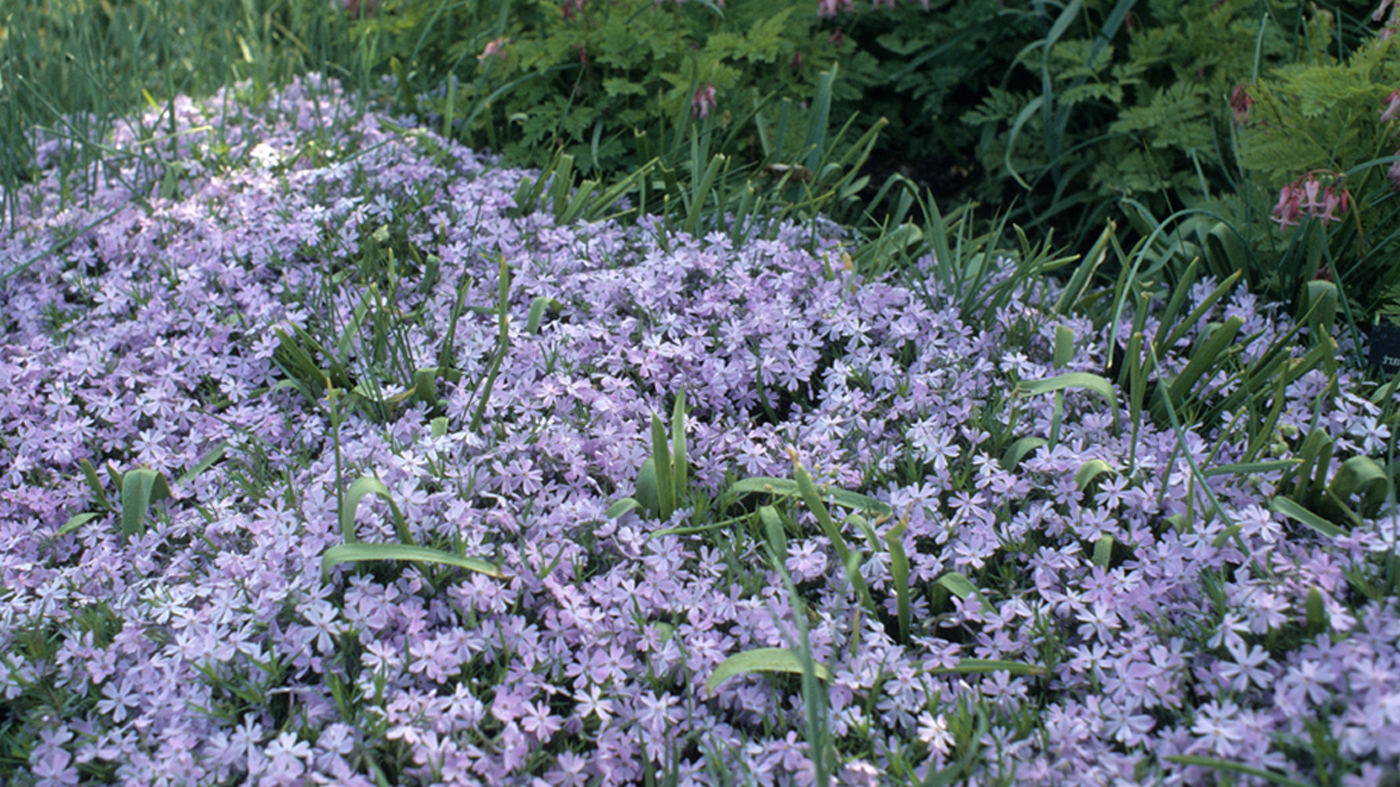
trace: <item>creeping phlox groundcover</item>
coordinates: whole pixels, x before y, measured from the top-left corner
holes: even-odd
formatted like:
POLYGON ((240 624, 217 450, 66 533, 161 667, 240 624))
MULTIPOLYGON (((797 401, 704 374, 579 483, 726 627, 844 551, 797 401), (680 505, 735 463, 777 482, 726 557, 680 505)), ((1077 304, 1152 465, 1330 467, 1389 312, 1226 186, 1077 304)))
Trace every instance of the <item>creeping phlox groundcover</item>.
MULTIPOLYGON (((47 177, 25 190, 1 249, 0 315, 0 774, 18 784, 457 784, 810 783, 814 773, 800 677, 789 668, 757 669, 706 685, 729 656, 761 648, 799 649, 793 608, 756 507, 773 504, 817 671, 835 778, 851 785, 918 781, 943 769, 979 784, 1215 784, 1221 760, 1307 780, 1324 763, 1347 784, 1376 784, 1400 759, 1400 622, 1392 589, 1368 600, 1355 589, 1395 547, 1394 519, 1384 516, 1328 536, 1269 510, 1282 469, 1200 475, 1245 452, 1216 433, 1137 424, 1092 392, 1014 393, 1017 382, 1102 369, 1109 338, 1078 318, 1057 318, 1026 294, 980 331, 947 304, 849 271, 835 226, 784 226, 773 241, 670 235, 654 220, 556 226, 551 213, 515 209, 522 173, 355 105, 330 82, 310 77, 255 105, 237 89, 117 127, 101 165, 74 169, 68 141, 43 145, 47 177), (613 517, 653 452, 652 413, 683 426, 690 481, 664 522, 645 503, 613 517), (788 494, 721 494, 744 477, 795 478, 789 448, 826 494, 855 578, 811 509, 788 494), (414 545, 483 561, 473 569, 429 561, 322 561, 345 542, 414 545), (847 518, 834 490, 857 490, 890 506, 894 517, 847 518), (1071 361, 1051 368, 1058 327, 1077 337, 1071 361), (908 631, 898 627, 898 566, 907 571, 908 631), (1027 436, 1045 442, 1011 461, 1000 446, 1027 436)), ((1373 405, 1314 371, 1290 385, 1277 423, 1284 436, 1321 424, 1336 439, 1337 459, 1378 452, 1387 436, 1373 405)), ((1241 294, 1212 311, 1268 338, 1286 329, 1241 294)))

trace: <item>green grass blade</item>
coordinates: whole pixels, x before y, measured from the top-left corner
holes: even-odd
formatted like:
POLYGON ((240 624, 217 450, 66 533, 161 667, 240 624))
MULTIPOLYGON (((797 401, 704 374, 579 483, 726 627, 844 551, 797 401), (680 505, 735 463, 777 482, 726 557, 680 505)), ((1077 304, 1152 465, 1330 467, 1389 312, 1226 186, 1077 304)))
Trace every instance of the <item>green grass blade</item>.
POLYGON ((363 498, 372 494, 386 501, 390 508, 400 542, 405 545, 413 545, 413 539, 407 523, 387 487, 375 477, 368 475, 363 475, 350 485, 345 494, 339 514, 339 523, 345 544, 358 543, 355 531, 355 522, 356 512, 363 498))
POLYGON ((688 463, 686 453, 686 438, 685 431, 686 415, 684 390, 677 394, 672 416, 672 447, 671 452, 673 496, 674 503, 678 508, 683 500, 688 484, 688 463))
POLYGON ((965 601, 970 596, 975 597, 987 614, 996 614, 996 609, 981 593, 966 576, 958 572, 948 572, 939 577, 936 583, 965 601))
POLYGON ((1119 429, 1120 417, 1116 393, 1111 383, 1101 376, 1085 372, 1073 372, 1039 380, 1018 382, 1015 389, 1019 392, 1034 395, 1071 389, 1084 389, 1097 394, 1108 402, 1113 412, 1115 435, 1119 429))
POLYGON ((150 505, 157 501, 169 498, 169 489, 167 481, 162 474, 155 470, 147 468, 137 468, 126 473, 122 479, 121 488, 122 510, 121 514, 122 526, 120 542, 124 545, 134 536, 139 536, 145 534, 145 516, 150 505))
POLYGON ((1282 514, 1312 529, 1322 535, 1329 538, 1338 538, 1345 534, 1340 528, 1291 499, 1284 497, 1277 497, 1270 503, 1270 509, 1274 512, 1282 514))
POLYGON ((889 552, 891 572, 896 595, 898 631, 901 643, 909 644, 911 635, 911 612, 909 579, 911 571, 911 566, 902 542, 902 536, 908 525, 907 516, 887 532, 885 540, 889 552))
MULTIPOLYGON (((760 672, 779 672, 798 675, 803 674, 803 666, 799 655, 791 650, 784 648, 769 647, 756 649, 734 654, 717 666, 704 685, 706 693, 712 695, 720 684, 732 677, 760 672)), ((833 678, 829 668, 819 663, 814 666, 817 677, 828 682, 833 678)))
POLYGON ((419 546, 403 544, 360 543, 356 542, 333 546, 326 550, 322 558, 323 575, 329 575, 331 569, 338 564, 348 562, 393 561, 411 561, 455 566, 500 579, 509 578, 493 564, 478 558, 465 557, 451 553, 419 546))
POLYGON ((1192 755, 1173 755, 1162 758, 1168 761, 1186 765, 1194 765, 1255 776, 1285 787, 1314 787, 1314 785, 1279 774, 1269 770, 1221 759, 1192 755))
MULTIPOLYGON (((818 487, 819 492, 833 503, 874 516, 892 516, 893 510, 888 504, 863 494, 840 488, 818 487)), ((800 488, 798 482, 792 479, 755 476, 735 481, 727 489, 727 493, 737 496, 750 493, 763 493, 777 495, 800 495, 800 488)))
POLYGON ((984 674, 998 672, 1006 672, 1017 676, 1042 675, 1045 671, 1044 667, 1017 661, 979 659, 967 658, 960 660, 958 664, 952 667, 937 667, 925 670, 926 674, 934 675, 945 674, 984 674))
POLYGON ((656 477, 656 484, 659 516, 665 521, 674 513, 677 503, 675 494, 674 477, 670 450, 664 424, 654 412, 651 419, 652 455, 656 477))

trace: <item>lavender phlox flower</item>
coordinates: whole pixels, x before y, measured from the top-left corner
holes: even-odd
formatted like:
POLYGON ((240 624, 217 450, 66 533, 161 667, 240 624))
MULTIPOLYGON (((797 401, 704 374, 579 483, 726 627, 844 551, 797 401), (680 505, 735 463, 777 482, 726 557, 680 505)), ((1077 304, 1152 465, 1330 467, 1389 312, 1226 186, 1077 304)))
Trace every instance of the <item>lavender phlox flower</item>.
POLYGON ((1229 682, 1233 689, 1240 692, 1247 691, 1252 684, 1260 688, 1267 688, 1272 684, 1274 677, 1272 672, 1264 666, 1270 661, 1269 654, 1257 644, 1250 646, 1247 652, 1244 642, 1228 644, 1231 661, 1221 663, 1221 673, 1229 682))

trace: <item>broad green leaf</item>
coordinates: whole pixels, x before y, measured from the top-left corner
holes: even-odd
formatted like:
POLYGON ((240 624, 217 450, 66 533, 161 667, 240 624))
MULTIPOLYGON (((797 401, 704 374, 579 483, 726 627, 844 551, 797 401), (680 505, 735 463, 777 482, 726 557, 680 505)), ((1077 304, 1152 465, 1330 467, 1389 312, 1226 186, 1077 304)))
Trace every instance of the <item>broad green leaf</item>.
MULTIPOLYGON (((726 680, 736 676, 760 672, 780 672, 801 675, 803 671, 802 661, 798 654, 788 649, 771 647, 751 650, 733 655, 717 666, 705 685, 705 693, 713 695, 717 687, 726 680)), ((814 664, 816 676, 820 679, 829 681, 833 678, 830 669, 819 663, 814 664)))
POLYGON ((1039 675, 1044 673, 1044 667, 1015 661, 978 659, 967 658, 960 660, 958 664, 952 667, 938 667, 927 670, 927 674, 981 674, 1005 671, 1013 675, 1039 675))
POLYGON ((1326 610, 1324 600, 1318 588, 1311 588, 1307 596, 1305 603, 1307 635, 1311 637, 1328 630, 1330 626, 1330 617, 1326 610))
POLYGON ((1063 368, 1072 360, 1074 352, 1076 338, 1073 330, 1066 326, 1060 325, 1056 327, 1052 364, 1056 368, 1063 368))
POLYGON ((542 320, 546 309, 550 307, 554 300, 546 296, 541 295, 536 297, 532 302, 528 315, 526 329, 529 334, 538 334, 540 330, 542 320))
POLYGON ((332 546, 323 553, 323 575, 328 575, 333 566, 346 562, 387 561, 416 561, 455 566, 500 579, 509 578, 493 564, 484 560, 462 556, 425 547, 403 544, 388 544, 355 542, 332 546))
POLYGON ((97 505, 102 508, 109 511, 113 508, 107 496, 103 485, 90 461, 86 459, 82 459, 79 464, 84 476, 93 492, 97 505))
POLYGON ((643 463, 636 483, 635 498, 644 510, 654 517, 660 516, 660 507, 655 459, 649 456, 643 463))
POLYGON ((988 614, 995 614, 997 609, 990 603, 986 599, 967 577, 959 572, 948 572, 940 576, 936 582, 961 599, 965 600, 970 596, 974 596, 988 614))
POLYGON ((224 456, 223 455, 229 443, 221 442, 207 453, 192 467, 183 474, 176 482, 177 486, 181 486, 197 477, 224 456))
POLYGON ((652 455, 653 467, 655 473, 658 502, 657 512, 661 519, 668 519, 675 510, 677 503, 673 478, 673 464, 664 425, 659 417, 653 412, 651 428, 653 451, 652 455))
POLYGON ((1106 569, 1110 565, 1114 538, 1110 535, 1103 535, 1096 543, 1092 560, 1095 565, 1106 569))
MULTIPOLYGON (((872 497, 845 489, 825 486, 817 488, 823 498, 841 506, 876 516, 893 514, 893 510, 889 505, 872 497)), ((767 477, 750 477, 733 482, 728 488, 729 493, 737 496, 749 493, 762 493, 778 495, 798 495, 800 491, 796 480, 767 477)))
POLYGON ((1189 755, 1169 755, 1161 759, 1180 764, 1201 766, 1224 771, 1240 773, 1258 777, 1283 787, 1315 787, 1307 782, 1297 780, 1269 770, 1227 760, 1201 756, 1189 755))
POLYGON ((365 496, 373 494, 385 500, 390 507, 400 542, 405 545, 412 545, 413 541, 409 529, 388 488, 374 476, 364 475, 357 479, 346 491, 339 514, 339 523, 345 544, 357 543, 355 531, 355 516, 360 503, 365 496))
POLYGON ((89 512, 76 515, 72 517, 63 525, 57 530, 56 535, 62 536, 73 532, 89 521, 102 515, 101 514, 89 512))
POLYGON ((1390 482, 1382 467, 1369 457, 1355 456, 1344 461, 1332 480, 1330 487, 1334 494, 1342 501, 1348 501, 1354 494, 1359 494, 1361 498, 1360 514, 1364 517, 1374 517, 1390 494, 1390 482))
POLYGON ((614 519, 621 516, 629 511, 642 507, 638 500, 632 497, 627 497, 614 502, 604 513, 605 518, 614 519))
POLYGON ((672 417, 672 449, 671 453, 672 471, 673 498, 677 508, 681 505, 688 483, 688 462, 686 452, 685 421, 685 393, 682 391, 677 394, 672 417))
POLYGON ((1017 382, 1016 389, 1020 392, 1033 395, 1072 389, 1084 389, 1097 394, 1106 400, 1110 405, 1114 419, 1114 427, 1116 432, 1119 422, 1119 413, 1116 393, 1111 383, 1100 375, 1084 372, 1073 372, 1039 380, 1017 382))
POLYGON ((911 635, 911 614, 909 580, 911 566, 902 542, 902 536, 907 528, 909 520, 906 516, 887 532, 885 539, 889 551, 891 572, 896 596, 898 629, 901 643, 909 644, 911 635))
POLYGON ((122 514, 122 528, 120 541, 124 546, 131 537, 145 534, 145 518, 147 510, 152 503, 169 497, 169 489, 167 481, 160 472, 147 468, 137 468, 124 474, 121 486, 122 514))
POLYGON ((1075 481, 1078 488, 1083 492, 1100 474, 1113 472, 1113 468, 1106 462, 1100 459, 1092 459, 1082 466, 1075 476, 1075 481))
POLYGON ((1024 437, 1017 440, 1008 447, 1002 458, 1001 464, 1003 469, 1009 472, 1014 471, 1024 457, 1039 448, 1048 444, 1044 438, 1038 437, 1024 437))
POLYGON ((1284 497, 1277 497, 1272 500, 1270 507, 1272 511, 1282 514, 1300 523, 1305 525, 1322 535, 1331 538, 1337 538, 1344 534, 1340 528, 1291 499, 1284 497))

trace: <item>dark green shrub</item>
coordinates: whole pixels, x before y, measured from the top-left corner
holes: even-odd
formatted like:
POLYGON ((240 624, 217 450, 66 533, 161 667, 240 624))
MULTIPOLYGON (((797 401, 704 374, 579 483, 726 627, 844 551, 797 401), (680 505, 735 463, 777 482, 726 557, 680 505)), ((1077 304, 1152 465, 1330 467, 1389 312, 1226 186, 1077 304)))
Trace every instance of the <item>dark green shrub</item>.
MULTIPOLYGON (((1377 311, 1400 315, 1400 267, 1395 260, 1400 248, 1400 166, 1392 159, 1400 150, 1396 134, 1400 127, 1400 41, 1373 39, 1342 61, 1333 55, 1326 28, 1320 29, 1318 43, 1307 60, 1282 68, 1245 91, 1239 104, 1248 108, 1248 120, 1238 142, 1240 164, 1277 197, 1267 230, 1288 240, 1314 231, 1327 242, 1313 244, 1317 252, 1257 273, 1261 290, 1287 298, 1297 297, 1300 285, 1315 278, 1336 280, 1356 322, 1364 322, 1377 311)), ((1265 222, 1256 214, 1252 229, 1265 222)))
MULTIPOLYGON (((673 155, 676 164, 689 152, 688 127, 698 119, 717 125, 724 133, 713 152, 736 154, 755 162, 765 158, 765 146, 752 121, 762 107, 776 113, 783 98, 793 102, 793 120, 803 120, 803 104, 815 96, 820 74, 840 61, 841 78, 833 84, 835 99, 855 100, 853 76, 873 69, 873 60, 849 43, 840 48, 817 24, 811 0, 696 0, 681 4, 651 0, 480 0, 405 0, 384 5, 385 12, 360 24, 393 34, 385 60, 392 56, 409 108, 451 119, 458 137, 471 146, 503 152, 513 163, 544 166, 559 150, 570 154, 581 171, 624 171, 645 162, 648 149, 673 155), (639 145, 637 133, 650 135, 639 145)), ((793 135, 805 122, 792 122, 793 135)))
POLYGON ((878 166, 886 162, 885 171, 898 171, 936 190, 941 201, 972 181, 977 166, 975 152, 979 130, 960 121, 963 115, 1001 84, 1021 49, 1044 34, 1044 19, 1032 12, 1029 0, 990 3, 986 0, 931 0, 926 7, 906 1, 892 8, 873 10, 867 4, 825 22, 875 59, 874 70, 861 74, 861 99, 836 106, 836 115, 843 118, 857 111, 889 119, 891 125, 882 135, 871 165, 878 176, 885 173, 878 166))
POLYGON ((1369 36, 1369 4, 1350 0, 1329 4, 1331 11, 1299 0, 1146 0, 1076 0, 1053 18, 1044 15, 1047 33, 1020 51, 1015 67, 963 121, 982 131, 977 156, 990 176, 979 191, 983 198, 1022 197, 1033 224, 1048 222, 1069 229, 1085 243, 1118 201, 1131 198, 1161 216, 1240 186, 1231 151, 1233 125, 1229 99, 1233 88, 1302 58, 1321 45, 1345 53, 1369 36))

